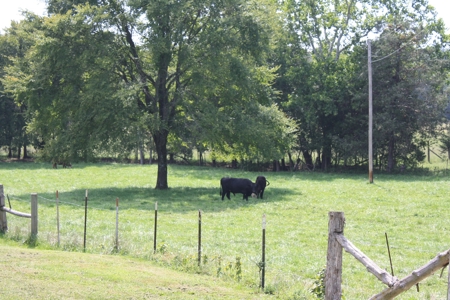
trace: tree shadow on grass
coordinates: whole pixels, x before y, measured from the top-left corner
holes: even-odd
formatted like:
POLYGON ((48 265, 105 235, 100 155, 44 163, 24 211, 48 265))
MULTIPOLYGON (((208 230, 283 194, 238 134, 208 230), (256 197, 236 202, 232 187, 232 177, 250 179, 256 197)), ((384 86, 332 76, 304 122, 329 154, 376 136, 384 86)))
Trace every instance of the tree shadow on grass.
MULTIPOLYGON (((225 197, 222 202, 219 192, 219 188, 201 188, 181 187, 171 188, 167 190, 160 190, 136 187, 129 188, 110 188, 92 189, 88 190, 88 199, 87 204, 89 209, 116 210, 116 199, 119 199, 119 210, 145 210, 154 211, 156 201, 158 204, 158 211, 162 211, 179 214, 189 213, 200 210, 204 212, 217 212, 244 207, 254 206, 263 203, 277 202, 285 200, 285 196, 292 196, 295 192, 289 189, 273 188, 266 188, 264 199, 260 199, 249 197, 248 201, 244 200, 241 194, 231 195, 230 200, 225 197)), ((85 206, 86 190, 81 189, 66 192, 59 190, 59 206, 72 206, 77 209, 84 209, 85 206)), ((47 206, 51 207, 56 206, 56 195, 53 193, 40 193, 38 197, 39 206, 47 206)), ((29 198, 29 195, 19 195, 16 197, 12 195, 12 202, 15 198, 24 199, 29 198)))

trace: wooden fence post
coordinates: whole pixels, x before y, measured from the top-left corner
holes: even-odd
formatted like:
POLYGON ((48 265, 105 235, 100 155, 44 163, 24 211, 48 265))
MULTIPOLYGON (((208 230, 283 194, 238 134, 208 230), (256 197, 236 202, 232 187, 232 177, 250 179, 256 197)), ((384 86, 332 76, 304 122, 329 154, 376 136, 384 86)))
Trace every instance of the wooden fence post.
POLYGON ((157 223, 158 211, 157 202, 155 202, 155 209, 154 226, 154 233, 153 250, 154 254, 156 253, 156 249, 157 233, 157 223))
POLYGON ((340 243, 337 241, 336 236, 343 233, 344 226, 345 222, 344 213, 342 212, 329 212, 329 229, 328 240, 327 261, 325 279, 325 300, 340 300, 342 295, 341 283, 342 281, 342 257, 343 249, 340 243))
POLYGON ((60 244, 60 226, 59 209, 59 193, 57 189, 56 194, 56 202, 57 220, 57 245, 59 248, 60 244))
POLYGON ((86 190, 85 197, 85 210, 84 227, 84 236, 83 245, 84 253, 86 250, 86 243, 87 225, 87 216, 88 198, 88 190, 86 190))
POLYGON ((201 219, 202 215, 201 214, 201 210, 199 210, 198 213, 198 266, 202 265, 201 264, 201 245, 201 232, 202 234, 201 227, 202 223, 201 219))
MULTIPOLYGON (((448 277, 448 285, 447 283, 448 287, 446 288, 448 288, 447 295, 447 300, 450 300, 450 268, 449 266, 448 277)), ((449 262, 450 260, 450 251, 448 255, 449 257, 449 262)))
POLYGON ((118 251, 119 245, 118 224, 119 226, 119 198, 116 198, 116 222, 115 239, 115 250, 118 251))
POLYGON ((2 210, 1 209, 2 208, 5 206, 5 199, 3 186, 4 185, 0 184, 0 231, 1 232, 5 233, 8 229, 6 216, 6 212, 2 210))
POLYGON ((38 200, 37 193, 32 193, 31 196, 31 235, 35 237, 37 236, 38 232, 38 200))
POLYGON ((266 216, 267 215, 263 214, 262 219, 262 252, 261 271, 261 287, 264 291, 265 285, 265 277, 266 261, 265 256, 266 236, 266 216))

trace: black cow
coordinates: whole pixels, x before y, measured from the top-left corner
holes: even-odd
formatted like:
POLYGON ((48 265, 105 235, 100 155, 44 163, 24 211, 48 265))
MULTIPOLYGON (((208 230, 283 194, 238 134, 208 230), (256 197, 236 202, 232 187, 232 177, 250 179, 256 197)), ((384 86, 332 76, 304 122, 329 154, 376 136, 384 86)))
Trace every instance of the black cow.
POLYGON ((259 198, 263 199, 263 194, 266 187, 266 186, 270 185, 270 182, 263 176, 257 176, 255 184, 255 193, 257 196, 257 198, 259 198))
POLYGON ((223 201, 225 194, 229 200, 230 198, 230 193, 242 193, 244 199, 248 201, 248 196, 256 197, 255 188, 255 184, 251 180, 243 178, 235 178, 225 177, 220 180, 221 186, 220 194, 223 201))

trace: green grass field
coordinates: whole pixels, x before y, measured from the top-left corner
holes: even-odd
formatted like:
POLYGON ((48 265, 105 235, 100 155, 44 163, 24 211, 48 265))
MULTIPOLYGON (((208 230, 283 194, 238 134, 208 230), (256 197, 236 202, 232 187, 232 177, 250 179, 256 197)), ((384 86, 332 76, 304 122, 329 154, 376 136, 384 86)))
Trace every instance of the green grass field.
MULTIPOLYGON (((207 167, 169 166, 169 190, 163 191, 156 190, 156 165, 92 164, 75 164, 72 169, 52 169, 50 164, 5 162, 0 162, 0 181, 15 210, 30 212, 30 193, 39 193, 39 233, 37 243, 30 245, 37 249, 83 252, 84 201, 86 188, 89 192, 86 253, 118 255, 114 249, 116 215, 115 200, 119 197, 119 257, 147 260, 189 274, 198 273, 240 284, 248 288, 257 289, 259 284, 259 263, 261 259, 262 215, 266 214, 266 292, 280 299, 316 299, 310 291, 315 285, 317 275, 326 265, 328 211, 344 211, 346 219, 345 236, 357 247, 382 268, 391 271, 384 233, 388 234, 395 276, 402 278, 427 263, 439 253, 450 248, 450 240, 446 237, 450 226, 447 216, 450 204, 448 175, 444 172, 424 176, 400 174, 396 175, 374 174, 374 184, 369 184, 367 174, 351 174, 307 172, 260 173, 207 167), (263 199, 242 200, 241 193, 221 202, 219 194, 219 181, 222 176, 245 177, 253 180, 262 173, 270 182, 263 199), (198 210, 202 210, 202 266, 197 266, 198 210), (55 190, 59 190, 60 212, 61 244, 57 246, 55 190), (157 253, 153 255, 154 203, 158 201, 157 253)), ((343 292, 346 299, 367 299, 386 288, 349 254, 344 253, 343 272, 343 292)), ((413 288, 396 299, 445 299, 447 292, 447 270, 442 277, 435 274, 420 284, 420 293, 413 288)), ((0 238, 9 244, 29 247, 30 220, 8 215, 9 232, 0 238)))

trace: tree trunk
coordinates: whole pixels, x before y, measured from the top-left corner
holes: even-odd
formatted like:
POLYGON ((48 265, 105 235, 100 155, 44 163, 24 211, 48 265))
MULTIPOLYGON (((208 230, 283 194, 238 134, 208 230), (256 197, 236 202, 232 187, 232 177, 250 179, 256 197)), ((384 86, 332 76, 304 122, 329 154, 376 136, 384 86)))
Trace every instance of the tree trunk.
POLYGON ((310 151, 304 150, 302 150, 302 153, 305 160, 306 166, 307 164, 308 169, 312 170, 314 168, 314 164, 313 162, 312 155, 308 152, 310 151))
POLYGON ((280 170, 280 165, 278 160, 273 160, 273 171, 275 172, 279 172, 280 170))
POLYGON ((282 171, 286 171, 287 169, 285 162, 285 160, 283 157, 281 160, 281 169, 282 171))
POLYGON ((292 156, 290 152, 288 152, 289 164, 290 168, 289 166, 290 171, 294 171, 295 167, 295 164, 293 160, 292 161, 292 156))
POLYGON ((157 177, 157 181, 155 189, 168 189, 168 181, 167 158, 167 140, 168 132, 164 131, 154 134, 154 139, 156 147, 157 154, 158 168, 157 177))
POLYGON ((139 148, 140 164, 143 165, 144 163, 144 152, 143 148, 142 137, 140 132, 138 129, 138 144, 139 148))
POLYGON ((138 160, 138 149, 135 148, 134 153, 135 154, 134 157, 134 162, 137 162, 138 160))
POLYGON ((332 142, 331 138, 332 130, 331 128, 326 127, 322 129, 323 140, 322 145, 322 160, 321 169, 326 172, 331 165, 332 149, 332 142))
POLYGON ((327 140, 322 152, 322 162, 321 169, 324 171, 328 171, 328 168, 331 167, 331 157, 332 153, 331 148, 331 143, 327 142, 329 141, 327 140))
POLYGON ((391 173, 394 168, 395 161, 394 160, 394 138, 392 134, 389 139, 388 151, 388 155, 387 172, 391 173))
POLYGON ((237 159, 233 159, 232 162, 232 168, 235 169, 237 168, 237 159))
POLYGON ((30 158, 29 157, 27 153, 27 149, 26 145, 24 145, 23 158, 24 159, 30 158))
POLYGON ((140 145, 140 164, 143 165, 144 163, 144 153, 142 145, 140 145))

